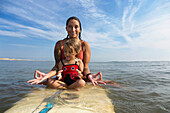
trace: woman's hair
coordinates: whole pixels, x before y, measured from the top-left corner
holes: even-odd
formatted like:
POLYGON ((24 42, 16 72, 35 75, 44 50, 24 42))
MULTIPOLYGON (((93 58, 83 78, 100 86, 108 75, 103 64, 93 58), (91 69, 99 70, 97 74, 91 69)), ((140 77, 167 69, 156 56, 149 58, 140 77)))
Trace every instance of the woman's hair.
POLYGON ((81 50, 81 44, 80 40, 74 39, 69 39, 65 41, 67 42, 64 43, 64 47, 69 47, 72 51, 73 53, 73 49, 74 49, 78 56, 81 50))
MULTIPOLYGON (((66 27, 71 19, 72 21, 73 19, 78 21, 80 26, 80 30, 81 30, 79 34, 79 38, 81 41, 81 33, 82 29, 80 20, 76 17, 75 16, 71 16, 73 17, 68 18, 66 22, 66 27)), ((68 34, 66 38, 68 39, 68 34)))

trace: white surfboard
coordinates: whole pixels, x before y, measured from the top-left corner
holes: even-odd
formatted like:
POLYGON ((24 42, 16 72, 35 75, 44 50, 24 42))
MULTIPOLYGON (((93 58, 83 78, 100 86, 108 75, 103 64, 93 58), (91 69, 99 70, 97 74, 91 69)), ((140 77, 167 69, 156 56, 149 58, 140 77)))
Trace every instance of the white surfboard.
POLYGON ((14 104, 14 106, 7 110, 5 113, 51 113, 115 113, 114 111, 114 107, 111 102, 111 99, 109 99, 106 93, 106 90, 100 87, 94 87, 90 85, 85 85, 87 86, 79 90, 81 91, 70 90, 66 90, 48 89, 40 89, 32 92, 27 95, 26 96, 26 97, 19 101, 14 104))

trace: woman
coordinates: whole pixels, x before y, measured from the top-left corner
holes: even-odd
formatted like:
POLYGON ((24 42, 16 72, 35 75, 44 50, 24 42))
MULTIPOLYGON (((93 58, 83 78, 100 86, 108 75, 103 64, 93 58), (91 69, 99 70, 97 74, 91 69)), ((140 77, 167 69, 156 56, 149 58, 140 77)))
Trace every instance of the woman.
POLYGON ((83 70, 84 78, 87 80, 91 81, 94 86, 101 84, 106 84, 101 80, 101 76, 99 80, 98 75, 93 75, 91 74, 88 66, 91 56, 91 50, 89 44, 81 39, 81 33, 82 29, 80 21, 77 17, 71 17, 67 20, 66 25, 66 30, 68 34, 66 38, 57 42, 54 49, 55 65, 49 73, 45 74, 40 72, 38 78, 35 74, 35 79, 33 80, 27 81, 30 82, 32 83, 30 84, 39 83, 48 78, 47 85, 53 88, 61 88, 65 89, 65 85, 59 81, 55 79, 51 78, 53 76, 60 73, 58 67, 58 63, 63 59, 65 59, 63 48, 64 48, 64 42, 70 39, 76 39, 80 41, 81 41, 82 47, 82 49, 79 55, 78 54, 78 58, 82 60, 84 64, 84 72, 83 70))

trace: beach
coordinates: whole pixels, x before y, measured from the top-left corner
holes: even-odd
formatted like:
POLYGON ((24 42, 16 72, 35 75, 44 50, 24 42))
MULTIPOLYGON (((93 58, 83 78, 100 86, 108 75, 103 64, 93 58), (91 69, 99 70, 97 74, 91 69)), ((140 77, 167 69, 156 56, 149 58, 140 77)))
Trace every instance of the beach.
POLYGON ((9 58, 0 58, 0 60, 4 60, 13 61, 32 61, 34 60, 26 59, 21 59, 9 58))

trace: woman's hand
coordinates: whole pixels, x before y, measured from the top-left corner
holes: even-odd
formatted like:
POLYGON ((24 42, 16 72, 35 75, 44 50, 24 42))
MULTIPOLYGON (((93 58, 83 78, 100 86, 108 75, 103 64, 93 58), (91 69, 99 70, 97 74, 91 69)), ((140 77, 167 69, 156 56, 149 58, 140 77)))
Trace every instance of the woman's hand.
POLYGON ((34 77, 36 79, 42 79, 45 75, 46 74, 37 70, 35 70, 34 77), (38 75, 40 76, 37 76, 38 75))
POLYGON ((32 85, 33 84, 37 84, 42 82, 48 78, 50 76, 48 75, 37 70, 36 69, 34 76, 35 79, 33 79, 26 82, 29 83, 32 85), (37 76, 38 75, 40 76, 37 76))
POLYGON ((102 80, 102 76, 101 72, 100 72, 96 74, 92 74, 88 75, 88 78, 95 87, 97 85, 100 86, 99 84, 103 84, 106 85, 106 83, 102 80))

